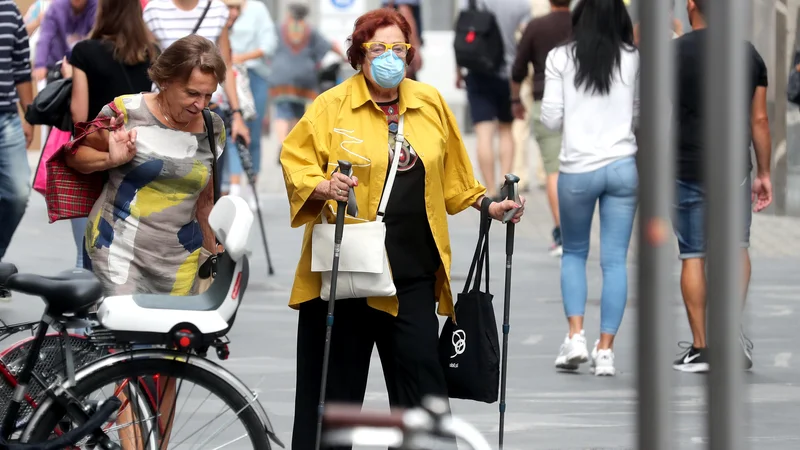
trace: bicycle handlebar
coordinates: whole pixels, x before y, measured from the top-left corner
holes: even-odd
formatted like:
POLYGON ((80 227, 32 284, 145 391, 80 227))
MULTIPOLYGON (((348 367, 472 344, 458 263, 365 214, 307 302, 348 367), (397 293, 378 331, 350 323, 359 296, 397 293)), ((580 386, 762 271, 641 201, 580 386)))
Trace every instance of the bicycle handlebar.
MULTIPOLYGON (((121 406, 121 401, 115 396, 109 398, 102 403, 94 414, 83 424, 60 436, 55 439, 40 443, 26 443, 24 444, 3 442, 3 438, 0 438, 0 448, 11 450, 57 450, 76 445, 81 440, 93 433, 103 425, 121 406)), ((116 444, 109 441, 104 446, 101 442, 99 447, 105 450, 120 450, 121 448, 116 444)))

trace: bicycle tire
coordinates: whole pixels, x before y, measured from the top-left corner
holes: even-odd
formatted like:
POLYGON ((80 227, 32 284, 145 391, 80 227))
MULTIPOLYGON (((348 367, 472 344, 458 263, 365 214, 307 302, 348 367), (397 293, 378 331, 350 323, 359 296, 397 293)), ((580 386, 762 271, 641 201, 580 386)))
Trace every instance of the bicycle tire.
MULTIPOLYGON (((260 418, 248 400, 220 376, 209 370, 174 359, 140 359, 129 358, 117 362, 109 366, 102 368, 82 379, 69 391, 78 398, 83 398, 99 386, 111 384, 122 378, 140 378, 155 374, 171 377, 178 377, 192 382, 207 389, 214 394, 234 411, 241 411, 240 419, 247 432, 254 450, 271 450, 270 442, 260 418)), ((50 433, 64 416, 64 411, 51 401, 41 404, 29 425, 30 437, 24 442, 41 442, 46 440, 50 433)))
MULTIPOLYGON (((62 350, 63 339, 58 333, 52 333, 46 335, 34 367, 34 373, 42 377, 46 384, 44 387, 34 380, 28 384, 27 395, 37 404, 44 400, 46 386, 56 381, 57 377, 64 373, 65 367, 62 350)), ((67 343, 71 347, 75 363, 76 371, 108 354, 108 350, 94 346, 90 340, 83 336, 71 334, 67 343)), ((34 338, 30 337, 15 343, 0 353, 0 364, 14 377, 21 369, 34 338)), ((14 394, 14 386, 4 377, 0 377, 0 417, 4 417, 8 405, 14 394)), ((18 416, 18 420, 23 420, 29 416, 34 408, 29 403, 23 403, 18 416)))

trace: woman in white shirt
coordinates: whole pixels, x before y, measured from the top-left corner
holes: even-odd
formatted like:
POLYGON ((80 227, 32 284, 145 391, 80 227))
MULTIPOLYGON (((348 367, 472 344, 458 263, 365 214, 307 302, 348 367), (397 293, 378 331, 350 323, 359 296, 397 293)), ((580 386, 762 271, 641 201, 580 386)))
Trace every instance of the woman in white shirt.
POLYGON ((563 243, 561 278, 562 294, 569 330, 555 363, 560 370, 576 370, 591 358, 591 372, 597 375, 615 375, 613 341, 622 320, 627 298, 627 256, 637 204, 638 177, 635 157, 637 146, 634 130, 639 108, 638 86, 639 76, 639 56, 634 44, 632 23, 622 0, 581 0, 573 11, 573 39, 549 52, 546 62, 546 81, 541 111, 541 122, 551 130, 563 129, 558 194, 563 243), (603 280, 601 303, 600 337, 589 355, 583 326, 587 289, 586 263, 589 250, 592 218, 599 200, 601 261, 603 280))
MULTIPOLYGON (((237 72, 243 69, 244 73, 248 78, 256 113, 254 117, 246 121, 251 136, 250 151, 254 173, 258 175, 260 170, 262 125, 267 110, 268 96, 269 60, 273 55, 278 44, 275 25, 265 4, 257 0, 223 0, 229 8, 229 21, 232 25, 230 31, 230 42, 232 53, 232 63, 237 66, 237 72)), ((234 141, 229 138, 227 148, 230 195, 239 195, 241 191, 241 177, 244 171, 234 141)), ((252 208, 255 209, 255 198, 251 188, 247 187, 244 196, 252 208)))

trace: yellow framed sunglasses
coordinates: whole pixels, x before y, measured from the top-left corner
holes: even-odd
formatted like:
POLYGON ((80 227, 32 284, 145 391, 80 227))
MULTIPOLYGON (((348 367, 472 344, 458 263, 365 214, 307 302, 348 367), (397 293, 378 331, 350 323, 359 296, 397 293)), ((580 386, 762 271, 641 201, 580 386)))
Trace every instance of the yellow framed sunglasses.
POLYGON ((389 44, 382 42, 365 42, 362 47, 367 50, 368 54, 373 57, 380 56, 386 52, 391 50, 397 55, 402 57, 406 55, 411 47, 411 44, 407 43, 393 43, 389 44))

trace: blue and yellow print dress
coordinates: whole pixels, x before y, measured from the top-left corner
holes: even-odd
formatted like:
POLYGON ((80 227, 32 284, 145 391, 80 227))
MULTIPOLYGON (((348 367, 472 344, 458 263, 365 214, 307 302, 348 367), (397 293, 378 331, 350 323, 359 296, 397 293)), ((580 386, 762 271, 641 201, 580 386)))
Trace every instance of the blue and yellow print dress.
MULTIPOLYGON (((101 195, 90 213, 85 242, 92 270, 104 284, 107 295, 124 295, 136 293, 154 293, 184 296, 196 293, 197 285, 196 281, 201 252, 207 256, 208 252, 203 247, 203 235, 196 217, 196 204, 201 193, 210 181, 212 154, 206 134, 177 131, 164 126, 147 107, 142 94, 121 96, 113 101, 125 118, 126 129, 137 129, 136 154, 133 160, 108 172, 108 178, 101 195)), ((225 137, 224 125, 220 117, 213 114, 217 158, 221 154, 225 137)), ((107 116, 116 115, 107 105, 99 114, 107 116)))

